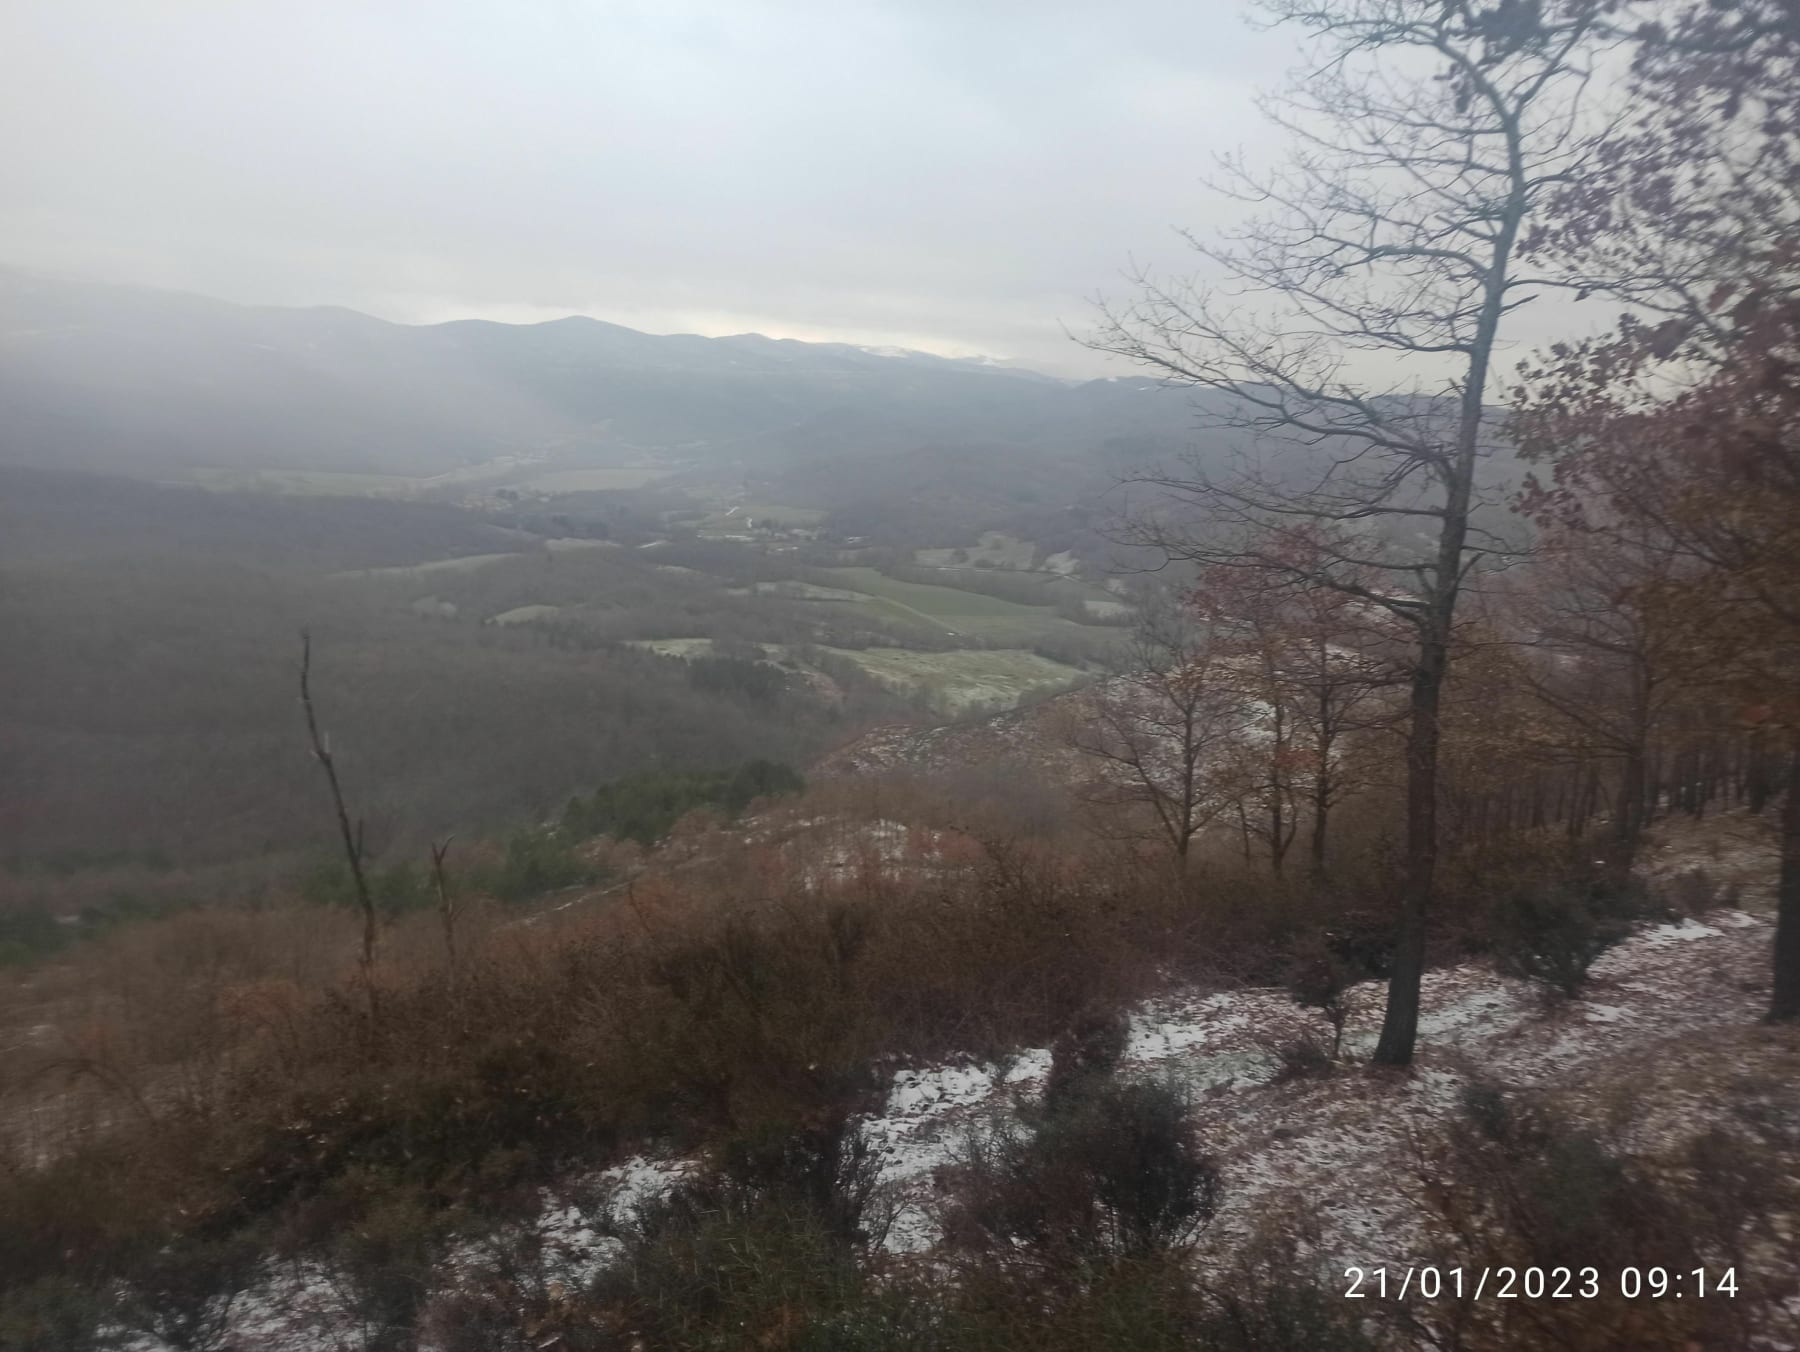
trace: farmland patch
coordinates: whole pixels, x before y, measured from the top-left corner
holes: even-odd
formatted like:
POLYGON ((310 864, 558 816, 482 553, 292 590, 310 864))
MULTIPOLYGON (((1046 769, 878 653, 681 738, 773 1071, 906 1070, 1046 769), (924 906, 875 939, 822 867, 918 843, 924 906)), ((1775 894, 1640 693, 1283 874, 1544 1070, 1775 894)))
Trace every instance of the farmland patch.
POLYGON ((490 553, 459 556, 416 564, 344 571, 331 575, 337 578, 413 577, 439 573, 452 573, 469 572, 500 561, 524 557, 516 553, 490 553))
POLYGON ((759 595, 768 595, 803 600, 865 602, 873 599, 867 593, 846 589, 827 587, 795 580, 757 582, 750 590, 759 595))
POLYGON ((503 625, 521 624, 548 618, 560 612, 561 607, 547 604, 527 604, 504 611, 491 617, 491 623, 503 625))
POLYGON ((522 481, 521 487, 548 494, 607 491, 623 491, 641 488, 671 475, 676 471, 665 465, 624 465, 564 469, 544 472, 522 481))
POLYGON ((1047 636, 1080 634, 1090 638, 1092 631, 1058 615, 1051 604, 1028 605, 950 586, 899 581, 869 567, 840 567, 820 571, 869 597, 862 605, 870 616, 924 626, 938 635, 967 636, 1019 646, 1047 636))
POLYGON ((827 649, 836 656, 851 661, 877 681, 909 694, 920 695, 938 712, 952 717, 981 710, 996 711, 1014 707, 1029 696, 1071 687, 1084 679, 1081 670, 1022 649, 962 649, 945 652, 924 652, 898 648, 873 648, 859 650, 827 649))
POLYGON ((930 548, 915 550, 915 561, 923 566, 948 567, 985 564, 996 568, 1026 570, 1031 568, 1037 549, 1031 542, 996 531, 983 532, 976 545, 962 548, 930 548))
POLYGON ((626 640, 626 646, 637 648, 661 656, 685 658, 712 655, 714 640, 706 637, 686 637, 681 638, 647 639, 626 640))

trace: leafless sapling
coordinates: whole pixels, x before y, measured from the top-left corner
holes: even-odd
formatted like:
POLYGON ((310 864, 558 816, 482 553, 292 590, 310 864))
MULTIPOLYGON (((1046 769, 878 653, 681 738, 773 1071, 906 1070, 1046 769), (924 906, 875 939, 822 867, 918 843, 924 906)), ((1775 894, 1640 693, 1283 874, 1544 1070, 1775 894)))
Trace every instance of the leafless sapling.
POLYGON ((377 996, 374 978, 374 965, 378 931, 378 917, 365 873, 365 852, 362 824, 359 818, 354 824, 348 811, 328 738, 320 729, 310 687, 311 651, 310 632, 303 631, 299 679, 301 699, 313 755, 323 770, 330 789, 337 824, 363 926, 360 968, 372 1023, 377 1012, 377 996))

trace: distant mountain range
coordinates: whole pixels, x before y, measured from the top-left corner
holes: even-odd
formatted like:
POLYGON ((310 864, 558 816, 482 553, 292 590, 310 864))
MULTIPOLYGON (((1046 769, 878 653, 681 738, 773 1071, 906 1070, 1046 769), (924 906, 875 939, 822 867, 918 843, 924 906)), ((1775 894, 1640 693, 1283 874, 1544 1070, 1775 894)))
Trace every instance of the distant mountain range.
POLYGON ((471 320, 424 326, 394 324, 341 308, 290 309, 242 306, 187 294, 73 281, 0 268, 0 463, 145 474, 195 467, 290 468, 427 476, 512 453, 594 462, 646 454, 776 471, 814 462, 974 444, 1084 456, 1105 445, 1179 449, 1193 420, 1187 397, 1144 379, 1068 382, 1003 363, 760 336, 652 335, 582 316, 523 326, 471 320))

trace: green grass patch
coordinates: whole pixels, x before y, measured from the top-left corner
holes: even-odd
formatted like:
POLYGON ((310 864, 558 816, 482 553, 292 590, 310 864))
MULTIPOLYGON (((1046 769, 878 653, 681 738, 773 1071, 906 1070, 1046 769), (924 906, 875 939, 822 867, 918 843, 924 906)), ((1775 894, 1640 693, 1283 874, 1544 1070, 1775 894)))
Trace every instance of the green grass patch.
POLYGON ((504 611, 491 617, 491 623, 505 625, 520 624, 548 618, 560 612, 561 607, 547 604, 527 604, 504 611))
POLYGON ((549 494, 602 491, 624 491, 640 488, 670 476, 674 471, 667 466, 628 465, 624 466, 602 466, 548 471, 522 480, 520 487, 549 494))
POLYGON ((659 656, 685 658, 700 656, 710 656, 713 652, 713 639, 706 637, 625 640, 625 645, 647 651, 659 656))
POLYGON ((409 577, 424 576, 436 573, 455 573, 470 572, 494 563, 523 556, 515 552, 466 555, 417 564, 344 571, 331 575, 336 578, 409 577))
POLYGON ((557 537, 545 539, 544 544, 551 553, 565 553, 597 548, 620 548, 619 543, 613 540, 578 537, 557 537))
POLYGON ((873 599, 865 593, 846 589, 825 587, 801 581, 784 580, 758 582, 745 592, 801 600, 864 602, 873 599))
POLYGON ((819 524, 827 513, 818 509, 789 506, 764 502, 739 504, 737 518, 748 517, 759 525, 790 527, 807 527, 819 524))
POLYGON ((871 677, 895 689, 923 697, 935 710, 951 716, 982 710, 999 710, 1014 707, 1029 696, 1075 686, 1084 678, 1081 670, 1022 649, 964 650, 925 652, 896 648, 874 648, 861 650, 827 649, 836 656, 851 661, 871 677))
POLYGON ((982 533, 976 545, 958 548, 932 548, 915 550, 915 561, 921 565, 937 567, 949 567, 985 564, 996 568, 1021 570, 1030 569, 1036 554, 1036 547, 1032 542, 995 531, 982 533))
POLYGON ((1029 606, 952 587, 905 582, 891 578, 870 567, 847 567, 824 570, 845 582, 846 589, 860 591, 871 598, 871 608, 882 609, 908 622, 954 633, 986 632, 998 624, 1045 626, 1056 622, 1049 607, 1029 606))
POLYGON ((859 604, 870 617, 923 628, 937 635, 964 636, 1020 647, 1048 637, 1080 635, 1090 639, 1093 632, 1056 613, 1048 594, 1044 605, 1029 605, 948 585, 937 585, 897 580, 865 565, 820 570, 820 575, 842 582, 845 589, 863 592, 870 598, 859 604))
POLYGON ((242 469, 206 467, 186 471, 176 481, 217 491, 246 492, 311 496, 402 497, 412 495, 427 481, 407 476, 345 472, 274 469, 242 469))

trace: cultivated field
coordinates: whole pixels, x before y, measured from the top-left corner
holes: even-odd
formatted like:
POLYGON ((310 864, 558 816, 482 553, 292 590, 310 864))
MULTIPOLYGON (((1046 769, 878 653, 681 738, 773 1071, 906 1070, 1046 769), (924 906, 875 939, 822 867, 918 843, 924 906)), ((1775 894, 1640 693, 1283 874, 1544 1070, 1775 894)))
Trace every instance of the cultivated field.
POLYGON ((467 555, 415 564, 338 572, 331 576, 338 578, 418 577, 436 573, 458 573, 472 571, 500 561, 522 557, 516 553, 487 553, 467 555))
POLYGON ((594 548, 619 548, 618 542, 606 539, 596 539, 581 537, 556 537, 545 539, 544 544, 551 553, 570 552, 594 548))
POLYGON ((1068 688, 1083 680, 1081 670, 1022 649, 964 650, 924 652, 895 648, 874 648, 859 650, 829 649, 834 655, 849 660, 871 676, 893 688, 924 696, 935 711, 950 716, 1012 707, 1033 695, 1068 688))
POLYGON ((1031 568, 1037 549, 1032 542, 995 531, 982 533, 977 545, 965 548, 930 548, 916 550, 914 556, 917 563, 925 566, 950 567, 985 563, 996 568, 1025 570, 1031 568))
POLYGON ((491 623, 505 625, 526 623, 547 618, 558 613, 562 607, 546 604, 527 604, 504 611, 491 617, 491 623))
POLYGON ((168 482, 220 491, 249 492, 306 496, 405 497, 412 495, 430 481, 406 476, 289 469, 240 469, 205 467, 192 470, 168 482))
POLYGON ((866 593, 838 588, 824 587, 802 581, 782 580, 755 583, 745 594, 769 595, 801 600, 867 602, 875 599, 866 593))
POLYGON ((1082 627, 1055 614, 1051 605, 1032 606, 952 587, 908 582, 890 578, 871 567, 846 567, 823 570, 842 582, 845 588, 866 594, 870 611, 911 624, 923 625, 937 632, 955 636, 968 635, 992 640, 1020 642, 1055 632, 1083 632, 1082 627))
POLYGON ((622 465, 552 470, 520 480, 519 487, 545 494, 629 490, 640 488, 670 476, 674 471, 666 465, 622 465))

